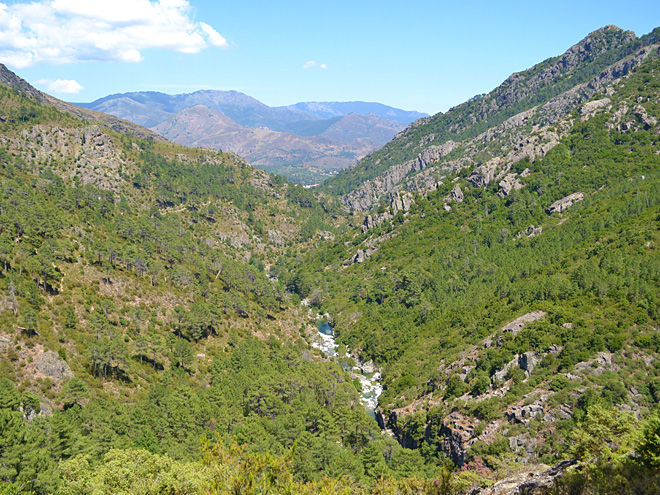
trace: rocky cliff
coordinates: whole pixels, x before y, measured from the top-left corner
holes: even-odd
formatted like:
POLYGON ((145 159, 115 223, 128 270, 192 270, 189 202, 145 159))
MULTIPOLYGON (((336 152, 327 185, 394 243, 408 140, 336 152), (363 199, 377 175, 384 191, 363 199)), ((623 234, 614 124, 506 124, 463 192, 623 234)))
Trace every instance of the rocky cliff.
MULTIPOLYGON (((502 196, 525 185, 519 176, 507 175, 513 164, 522 160, 545 156, 573 126, 572 111, 598 94, 615 91, 616 83, 650 56, 657 56, 658 45, 650 43, 656 39, 652 37, 638 39, 633 33, 613 26, 607 26, 592 33, 561 56, 547 60, 525 71, 511 75, 504 83, 487 95, 481 95, 442 114, 415 122, 382 149, 368 156, 356 166, 324 184, 326 189, 343 194, 344 203, 348 209, 366 211, 394 192, 404 189, 425 194, 434 190, 440 179, 461 169, 473 170, 468 180, 476 187, 484 187, 494 180, 500 183, 502 196)), ((603 100, 599 103, 590 103, 582 111, 581 118, 588 118, 608 105, 603 100)))

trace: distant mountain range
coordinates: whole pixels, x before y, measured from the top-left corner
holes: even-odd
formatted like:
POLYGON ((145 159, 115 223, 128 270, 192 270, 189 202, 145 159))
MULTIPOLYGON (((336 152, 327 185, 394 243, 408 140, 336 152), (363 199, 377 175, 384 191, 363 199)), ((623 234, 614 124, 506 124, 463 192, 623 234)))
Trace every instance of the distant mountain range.
POLYGON ((398 109, 378 103, 360 102, 304 102, 282 107, 270 107, 252 97, 236 91, 201 90, 187 94, 170 95, 158 92, 134 92, 110 95, 90 103, 75 103, 79 106, 113 115, 152 129, 168 139, 184 145, 209 147, 239 153, 254 165, 287 175, 300 182, 317 183, 334 171, 348 167, 369 153, 378 149, 415 120, 428 115, 423 113, 398 109), (301 169, 305 171, 302 175, 297 172, 301 169))
MULTIPOLYGON (((326 173, 333 170, 345 168, 379 146, 372 141, 356 137, 360 129, 372 128, 375 138, 379 129, 383 138, 401 130, 402 125, 374 116, 365 116, 354 114, 337 119, 321 134, 314 136, 302 136, 287 132, 279 132, 263 128, 250 128, 239 124, 221 112, 202 105, 198 105, 183 110, 152 128, 156 132, 170 140, 187 146, 213 148, 236 153, 245 158, 253 165, 265 168, 284 166, 291 164, 305 164, 306 168, 318 173, 326 173)), ((381 139, 378 144, 382 145, 388 139, 381 139)))
POLYGON ((364 115, 373 114, 380 117, 407 125, 420 118, 427 117, 428 114, 412 111, 408 111, 402 110, 378 103, 355 101, 350 102, 303 102, 281 108, 301 111, 313 114, 325 119, 355 113, 364 115))

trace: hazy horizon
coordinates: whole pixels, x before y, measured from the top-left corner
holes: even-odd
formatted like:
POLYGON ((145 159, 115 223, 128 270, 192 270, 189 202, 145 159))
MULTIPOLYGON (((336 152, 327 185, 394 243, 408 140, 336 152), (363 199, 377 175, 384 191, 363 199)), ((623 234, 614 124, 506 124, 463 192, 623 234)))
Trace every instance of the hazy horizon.
POLYGON ((300 102, 353 101, 376 102, 406 110, 436 114, 479 94, 491 91, 512 73, 522 71, 547 58, 559 55, 596 29, 612 23, 641 36, 655 28, 660 18, 660 4, 641 0, 623 5, 617 2, 559 2, 540 4, 516 1, 506 7, 482 1, 459 5, 425 1, 405 5, 395 2, 335 2, 331 5, 311 5, 294 1, 275 3, 254 1, 223 5, 207 0, 119 0, 111 4, 78 0, 56 0, 30 3, 18 1, 0 3, 0 61, 36 87, 70 102, 90 102, 112 94, 141 91, 158 91, 169 94, 190 93, 200 89, 235 90, 255 98, 269 106, 285 106, 300 102))

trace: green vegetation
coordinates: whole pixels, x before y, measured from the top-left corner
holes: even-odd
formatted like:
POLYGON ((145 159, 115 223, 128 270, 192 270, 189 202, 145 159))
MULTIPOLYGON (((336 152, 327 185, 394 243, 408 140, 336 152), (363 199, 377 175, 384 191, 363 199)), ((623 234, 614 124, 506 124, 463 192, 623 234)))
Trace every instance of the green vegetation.
MULTIPOLYGON (((563 122, 563 138, 548 153, 513 163, 508 172, 524 174, 524 188, 500 193, 496 179, 482 189, 466 183, 467 170, 457 171, 435 191, 365 232, 360 217, 345 215, 336 196, 315 192, 250 167, 233 155, 139 139, 77 120, 10 88, 0 88, 0 124, 4 140, 0 158, 0 494, 185 493, 458 494, 537 464, 572 463, 547 493, 657 493, 660 464, 660 256, 660 60, 654 56, 608 90, 609 103, 587 119, 578 107, 563 122), (342 366, 358 356, 381 367, 385 387, 376 418, 397 436, 388 435, 367 415, 359 397, 359 380, 342 366), (315 315, 328 313, 344 352, 351 348, 353 356, 331 361, 309 345, 315 315), (585 196, 561 214, 546 212, 549 205, 577 191, 585 196), (465 196, 448 211, 446 197, 457 183, 465 196), (353 264, 358 249, 369 255, 353 264)), ((553 58, 510 80, 504 87, 406 133, 417 142, 430 132, 444 139, 464 140, 560 93, 653 40, 605 30, 593 35, 596 47, 569 72, 530 90, 515 102, 500 102, 509 85, 533 81, 558 61, 553 58), (477 110, 498 101, 496 112, 482 115, 477 110)), ((368 177, 370 159, 333 185, 346 192, 368 177)), ((376 168, 384 169, 407 154, 394 143, 376 168)))
POLYGON ((408 128, 400 139, 392 141, 360 162, 357 166, 344 170, 335 177, 323 182, 322 189, 338 195, 345 195, 367 181, 375 178, 392 166, 414 159, 421 150, 417 144, 426 136, 433 135, 433 145, 439 145, 450 140, 457 142, 472 138, 502 123, 509 118, 544 103, 595 76, 608 66, 633 53, 645 44, 654 42, 653 32, 640 39, 629 39, 628 32, 609 30, 590 35, 589 40, 591 47, 582 54, 579 62, 570 59, 563 64, 557 64, 561 57, 551 58, 529 69, 513 75, 497 88, 487 95, 480 95, 451 109, 446 114, 438 114, 420 125, 408 128))
MULTIPOLYGON (((420 453, 406 451, 392 439, 382 439, 377 425, 365 412, 352 379, 338 364, 319 359, 301 334, 305 321, 281 284, 267 277, 266 269, 295 243, 299 248, 318 242, 317 231, 340 232, 343 228, 336 202, 280 178, 253 169, 232 155, 153 142, 97 129, 28 99, 11 89, 2 89, 3 109, 22 102, 31 114, 24 119, 7 117, 4 130, 9 144, 0 151, 0 334, 3 358, 0 362, 0 480, 7 491, 92 493, 84 475, 76 476, 75 486, 61 485, 59 476, 90 469, 98 476, 115 476, 127 456, 149 454, 154 464, 135 474, 144 477, 149 469, 170 473, 150 488, 159 492, 199 490, 206 477, 192 473, 191 463, 199 462, 201 441, 215 439, 247 445, 251 455, 280 455, 296 446, 290 465, 292 481, 309 483, 330 476, 365 483, 383 473, 398 477, 411 472, 431 477, 436 465, 424 466, 420 453), (92 154, 103 156, 101 167, 92 154)), ((111 491, 111 482, 89 481, 111 491)), ((144 484, 131 483, 132 490, 148 490, 144 484)))

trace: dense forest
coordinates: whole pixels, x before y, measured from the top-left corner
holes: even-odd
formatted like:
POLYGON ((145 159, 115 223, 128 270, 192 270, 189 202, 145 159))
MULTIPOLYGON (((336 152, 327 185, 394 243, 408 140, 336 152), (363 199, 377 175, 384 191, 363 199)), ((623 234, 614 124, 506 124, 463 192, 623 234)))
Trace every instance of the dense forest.
MULTIPOLYGON (((472 119, 460 109, 449 117, 409 129, 402 137, 462 140, 456 154, 480 141, 494 155, 446 169, 433 191, 409 190, 406 208, 396 206, 406 189, 395 191, 364 214, 345 208, 342 196, 409 156, 392 141, 375 169, 366 161, 318 192, 255 169, 233 154, 184 147, 115 130, 90 118, 85 120, 20 85, 0 85, 0 494, 174 493, 406 493, 455 494, 496 487, 503 478, 519 476, 534 493, 657 493, 660 488, 660 255, 660 56, 653 34, 634 40, 629 34, 598 31, 591 41, 596 48, 571 77, 565 75, 547 86, 526 86, 525 97, 509 103, 497 100, 507 87, 465 105, 474 110, 489 97, 502 106, 466 128, 450 119, 472 119), (637 65, 550 122, 528 122, 489 139, 479 137, 521 112, 545 104, 642 49, 637 65), (382 375, 384 390, 373 420, 360 399, 361 385, 350 367, 371 361, 382 375), (312 346, 319 317, 333 324, 343 359, 333 359, 312 346), (510 159, 510 139, 543 139, 551 133, 558 138, 543 153, 510 159), (471 180, 487 158, 502 167, 485 183, 471 180)), ((559 58, 540 63, 521 79, 530 82, 559 58)))

